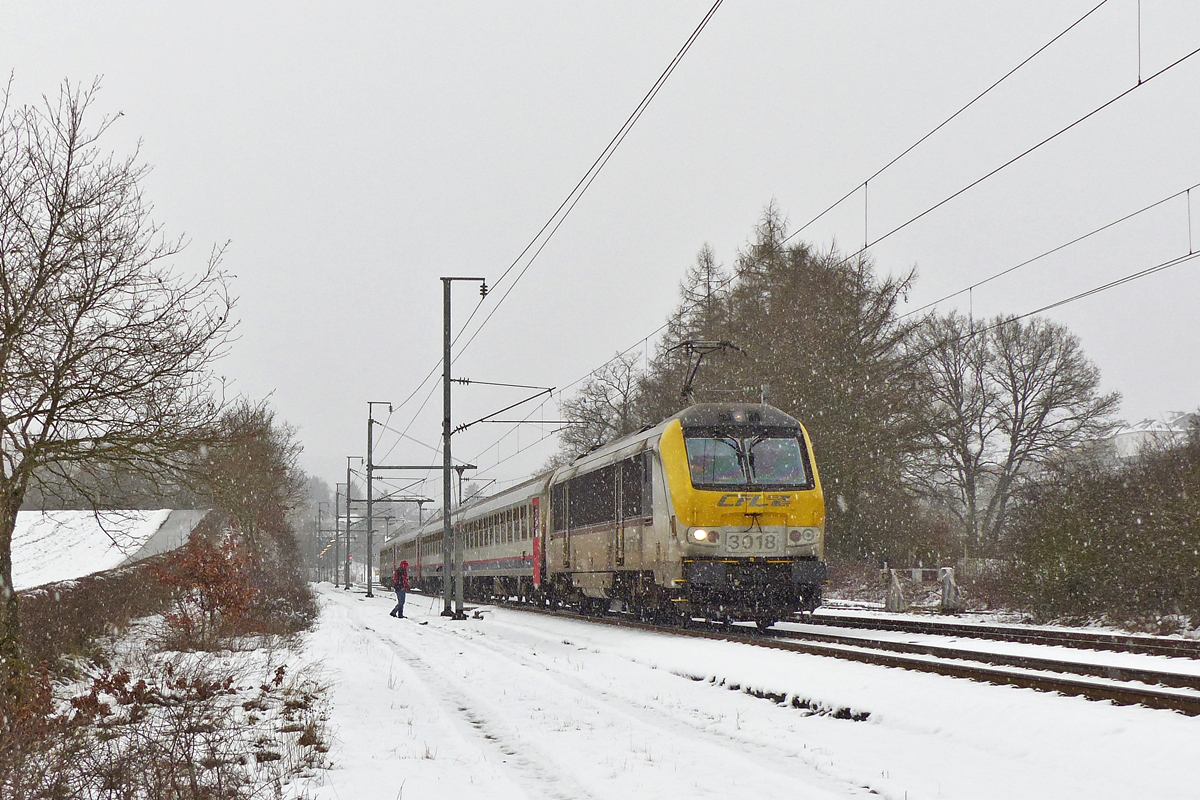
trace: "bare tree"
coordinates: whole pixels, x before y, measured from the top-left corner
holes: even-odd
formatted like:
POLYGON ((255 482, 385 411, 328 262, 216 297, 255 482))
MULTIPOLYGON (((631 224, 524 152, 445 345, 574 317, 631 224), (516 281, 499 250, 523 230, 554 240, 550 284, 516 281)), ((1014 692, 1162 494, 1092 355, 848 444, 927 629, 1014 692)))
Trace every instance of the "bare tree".
POLYGON ((262 560, 269 539, 285 535, 291 529, 286 516, 304 501, 306 477, 297 464, 302 446, 296 438, 296 428, 275 418, 275 413, 266 400, 255 403, 240 397, 221 416, 214 428, 210 443, 202 447, 199 457, 189 469, 189 482, 198 493, 197 502, 211 503, 238 518, 241 530, 257 560, 262 560))
POLYGON ((7 91, 0 106, 0 634, 0 652, 10 676, 21 666, 18 639, 17 598, 12 581, 11 544, 17 513, 27 492, 45 473, 70 486, 99 464, 155 473, 192 459, 223 411, 223 401, 213 396, 211 366, 231 341, 231 302, 217 249, 197 276, 181 277, 169 267, 184 243, 166 239, 152 219, 140 185, 148 170, 133 155, 123 159, 102 152, 98 145, 114 118, 87 124, 99 84, 83 89, 64 82, 56 99, 44 98, 40 106, 11 107, 7 91))
POLYGON ((967 547, 995 541, 1004 524, 1011 496, 1020 478, 1032 468, 1047 465, 1110 433, 1120 400, 1119 393, 1099 394, 1099 369, 1084 355, 1078 338, 1061 325, 1035 318, 1027 321, 999 316, 986 325, 956 315, 934 322, 926 332, 928 380, 932 395, 930 432, 932 488, 950 488, 951 506, 966 527, 967 547))
POLYGON ((563 403, 561 409, 565 419, 573 423, 564 429, 561 438, 565 449, 575 453, 584 452, 633 432, 641 425, 635 414, 636 395, 638 387, 637 355, 618 354, 586 381, 577 394, 563 403))
POLYGON ((994 441, 999 422, 995 410, 998 402, 997 389, 988 378, 993 358, 985 323, 953 313, 946 317, 934 317, 921 329, 919 347, 924 351, 929 401, 926 433, 928 445, 920 466, 914 471, 916 480, 928 496, 946 506, 965 529, 968 542, 977 542, 980 528, 979 499, 994 470, 987 451, 994 441))
POLYGON ((1043 465, 1109 434, 1115 426, 1113 416, 1120 406, 1120 393, 1099 394, 1100 371, 1082 352, 1079 339, 1063 326, 1036 317, 1024 324, 1013 318, 996 318, 991 335, 996 355, 989 374, 999 391, 997 413, 1002 440, 996 485, 986 511, 987 532, 994 535, 1003 523, 1016 476, 1029 466, 1043 465))

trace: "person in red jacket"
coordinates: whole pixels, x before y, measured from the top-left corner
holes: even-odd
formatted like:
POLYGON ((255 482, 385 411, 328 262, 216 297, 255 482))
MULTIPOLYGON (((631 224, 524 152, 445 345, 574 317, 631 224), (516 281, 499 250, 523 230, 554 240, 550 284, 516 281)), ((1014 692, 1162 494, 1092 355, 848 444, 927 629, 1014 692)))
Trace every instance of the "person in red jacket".
POLYGON ((393 578, 393 587, 397 596, 397 604, 390 614, 392 617, 404 618, 403 610, 405 601, 406 592, 409 588, 408 569, 408 562, 404 559, 394 571, 393 578))

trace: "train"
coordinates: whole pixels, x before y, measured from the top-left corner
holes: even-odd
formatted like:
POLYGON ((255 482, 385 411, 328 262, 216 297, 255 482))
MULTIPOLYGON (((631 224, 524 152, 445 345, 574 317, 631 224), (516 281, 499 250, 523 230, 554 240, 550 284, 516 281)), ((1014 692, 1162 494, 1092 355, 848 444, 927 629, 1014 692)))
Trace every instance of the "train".
MULTIPOLYGON (((767 404, 695 404, 657 424, 577 457, 573 462, 485 498, 466 503, 452 512, 451 523, 462 548, 464 597, 476 601, 506 599, 593 612, 628 613, 647 620, 753 621, 763 628, 819 606, 825 577, 825 503, 810 437, 800 421, 767 404)), ((411 587, 435 594, 443 587, 443 519, 437 513, 421 526, 391 536, 377 551, 382 586, 389 587, 395 566, 407 560, 411 587)))

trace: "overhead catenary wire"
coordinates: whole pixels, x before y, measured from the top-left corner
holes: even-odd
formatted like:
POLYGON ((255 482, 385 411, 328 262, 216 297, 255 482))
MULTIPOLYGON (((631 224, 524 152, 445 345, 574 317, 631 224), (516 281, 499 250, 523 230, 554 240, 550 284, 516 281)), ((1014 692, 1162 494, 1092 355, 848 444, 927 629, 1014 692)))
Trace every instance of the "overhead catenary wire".
MULTIPOLYGON (((1035 58, 1053 45, 1086 20, 1107 3, 1107 0, 1102 0, 974 97, 967 103, 914 142, 819 214, 784 238, 783 243, 789 241, 824 216, 831 210, 861 189, 865 191, 869 182, 877 177, 964 112, 1035 58)), ((1200 51, 1197 49, 1159 70, 1144 80, 1139 73, 1137 84, 1122 92, 1087 114, 1028 148, 989 172, 900 225, 872 241, 868 238, 865 198, 864 199, 864 247, 846 260, 859 256, 872 246, 891 236, 979 184, 1080 124, 1143 85, 1185 61, 1200 51)), ((614 360, 610 359, 603 364, 562 389, 568 389, 581 382, 614 360)), ((497 442, 484 449, 484 453, 512 433, 508 431, 497 442)), ((654 336, 666 327, 665 323, 649 336, 654 336)), ((1023 263, 1007 271, 1011 271, 1026 265, 1023 263)), ((974 286, 955 293, 956 294, 975 288, 974 286)), ((1055 251, 1051 251, 1038 257, 1042 258, 1055 251)), ((979 286, 988 281, 980 281, 979 286)), ((1058 248, 1069 246, 1072 242, 1058 248)))
POLYGON ((985 96, 1043 52, 1049 48, 1106 4, 1108 0, 1100 2, 1012 68, 948 117, 931 129, 857 185, 786 237, 785 242, 798 235, 824 217, 835 208, 862 189, 864 193, 864 242, 868 241, 866 234, 866 190, 870 181, 876 178, 970 108, 985 96))
MULTIPOLYGON (((1072 246, 1182 196, 1190 197, 1192 189, 1200 188, 1199 183, 1174 193, 1100 226, 1070 240, 958 290, 900 315, 901 320, 938 305, 947 300, 965 293, 970 293, 977 288, 1072 246)), ((1191 252, 1190 231, 1189 227, 1189 252, 1191 252)))
POLYGON ((1190 252, 1188 254, 1180 255, 1154 265, 1105 283, 1063 299, 1013 317, 1008 317, 984 329, 984 331, 993 330, 1007 324, 1069 304, 1108 290, 1172 268, 1200 257, 1200 253, 1190 252))
MULTIPOLYGON (((1200 184, 1194 184, 1098 227, 1057 246, 975 283, 904 314, 900 318, 911 316, 956 296, 973 290, 991 281, 1067 248, 1182 196, 1187 199, 1188 252, 1147 268, 1016 316, 1008 317, 983 331, 991 330, 1006 324, 1057 308, 1179 265, 1200 256, 1194 249, 1191 234, 1191 194, 1200 184)), ((669 326, 669 322, 663 324, 647 337, 640 340, 562 388, 569 389, 582 382, 633 349, 640 346, 669 326)), ((478 473, 483 474, 553 436, 556 430, 530 443, 478 473)), ((493 447, 497 446, 513 432, 510 430, 478 454, 476 460, 493 447)), ((721 288, 730 284, 737 276, 733 275, 721 283, 721 288)), ((973 331, 970 335, 977 335, 982 331, 973 331)), ((529 419, 536 410, 524 418, 529 419)))
POLYGON ((1062 128, 1022 151, 1008 160, 892 229, 870 241, 859 251, 846 259, 849 260, 862 255, 865 251, 896 234, 1017 162, 1036 151, 1137 90, 1200 53, 1200 48, 1196 48, 1138 83, 1124 90, 1062 128))
MULTIPOLYGON (((486 317, 473 332, 470 338, 451 359, 452 364, 478 335, 542 251, 635 125, 682 60, 723 2, 716 0, 666 67, 577 183, 534 236, 493 284, 493 293, 536 244, 538 248, 486 317)), ((412 400, 437 372, 436 364, 398 407, 406 405, 412 400)), ((484 301, 482 297, 452 340, 452 348, 457 343, 476 315, 484 301)), ((421 404, 404 430, 408 431, 432 396, 432 391, 421 404)), ((389 456, 398 442, 388 451, 389 456)))

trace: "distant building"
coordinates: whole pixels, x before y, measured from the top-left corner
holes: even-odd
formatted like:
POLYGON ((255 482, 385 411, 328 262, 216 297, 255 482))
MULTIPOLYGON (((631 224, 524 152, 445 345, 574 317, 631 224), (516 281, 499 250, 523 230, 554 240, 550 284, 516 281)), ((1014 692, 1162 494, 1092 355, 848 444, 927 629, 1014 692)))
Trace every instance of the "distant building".
POLYGON ((12 542, 12 572, 15 589, 19 591, 114 569, 181 547, 188 541, 192 532, 211 510, 148 510, 87 511, 69 510, 19 512, 12 542))
POLYGON ((1190 427, 1200 420, 1200 414, 1186 412, 1168 412, 1161 420, 1145 419, 1135 424, 1120 427, 1109 438, 1116 456, 1121 461, 1127 461, 1136 457, 1147 449, 1177 445, 1186 441, 1190 427))

